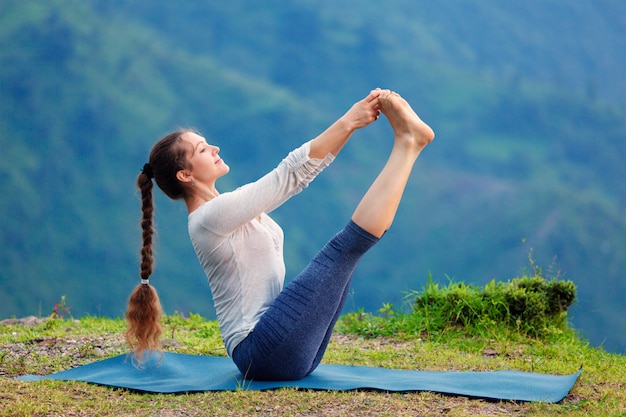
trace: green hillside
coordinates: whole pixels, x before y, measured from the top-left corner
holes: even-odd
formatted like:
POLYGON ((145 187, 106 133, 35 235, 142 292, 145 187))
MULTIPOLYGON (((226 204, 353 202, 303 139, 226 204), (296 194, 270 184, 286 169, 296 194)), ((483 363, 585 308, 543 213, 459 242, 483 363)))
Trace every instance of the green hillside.
MULTIPOLYGON (((430 273, 440 283, 452 279, 479 284, 520 275, 527 269, 542 267, 545 275, 570 279, 578 286, 578 301, 569 317, 592 343, 620 353, 626 351, 626 322, 614 319, 624 314, 626 231, 626 168, 622 161, 626 153, 626 85, 620 80, 626 68, 624 45, 626 4, 620 1, 572 2, 561 1, 465 2, 390 1, 385 3, 337 1, 264 2, 251 7, 248 2, 176 2, 5 0, 0 3, 0 187, 0 317, 47 314, 64 294, 74 313, 122 316, 129 291, 138 282, 139 200, 133 183, 154 141, 177 126, 194 127, 219 146, 232 171, 220 185, 223 192, 270 170, 292 148, 315 135, 376 85, 401 92, 437 133, 436 141, 423 154, 393 228, 358 270, 349 308, 375 310, 388 301, 401 308, 403 293, 424 287, 430 273)), ((345 220, 381 165, 390 144, 390 130, 384 118, 356 135, 334 164, 303 193, 273 214, 285 230, 288 275, 295 273, 345 220)), ((213 314, 208 286, 188 241, 184 206, 157 198, 157 264, 154 279, 167 312, 213 314)))

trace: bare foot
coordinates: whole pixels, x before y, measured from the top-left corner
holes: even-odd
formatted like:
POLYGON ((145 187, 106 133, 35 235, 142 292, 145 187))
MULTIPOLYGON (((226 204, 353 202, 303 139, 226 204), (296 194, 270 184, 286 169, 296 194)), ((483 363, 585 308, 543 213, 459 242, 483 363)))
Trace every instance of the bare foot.
POLYGON ((420 151, 434 139, 434 132, 427 124, 423 122, 413 110, 407 101, 395 92, 383 91, 379 97, 379 102, 381 111, 387 118, 394 131, 396 142, 400 141, 420 151))

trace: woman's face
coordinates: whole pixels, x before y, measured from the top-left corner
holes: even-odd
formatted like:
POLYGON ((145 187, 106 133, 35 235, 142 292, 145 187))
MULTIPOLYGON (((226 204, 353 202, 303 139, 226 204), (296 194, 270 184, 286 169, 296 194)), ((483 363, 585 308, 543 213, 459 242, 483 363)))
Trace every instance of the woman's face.
POLYGON ((186 132, 180 137, 185 141, 191 144, 191 150, 187 153, 188 160, 191 166, 189 170, 193 179, 197 182, 208 184, 212 184, 220 177, 224 176, 229 172, 229 168, 219 156, 219 147, 208 144, 205 138, 193 132, 186 132))

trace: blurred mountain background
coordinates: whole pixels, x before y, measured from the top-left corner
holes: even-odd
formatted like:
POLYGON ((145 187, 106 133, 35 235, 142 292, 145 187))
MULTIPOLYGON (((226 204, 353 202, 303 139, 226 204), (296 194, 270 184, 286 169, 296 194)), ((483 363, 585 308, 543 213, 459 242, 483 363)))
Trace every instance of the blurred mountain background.
MULTIPOLYGON (((63 295, 74 316, 92 315, 123 316, 129 291, 138 283, 140 201, 134 183, 154 141, 177 127, 195 127, 220 149, 232 172, 218 184, 222 192, 253 180, 274 167, 288 151, 319 133, 376 86, 398 90, 436 131, 437 138, 421 156, 392 230, 360 264, 347 309, 375 311, 386 302, 401 310, 405 293, 422 289, 430 275, 436 282, 460 281, 481 285, 493 279, 508 280, 540 268, 546 277, 570 279, 578 286, 578 301, 571 311, 571 321, 592 344, 620 353, 626 352, 626 214, 626 2, 618 0, 431 1, 391 0, 387 2, 338 0, 191 2, 111 0, 0 0, 0 317, 48 314, 63 295)), ((334 164, 303 193, 272 214, 285 229, 288 277, 294 275, 345 221, 383 164, 393 139, 387 121, 383 118, 355 135, 334 164)), ((156 203, 157 240, 154 282, 167 313, 197 313, 214 318, 210 291, 187 236, 185 204, 167 200, 159 191, 156 203)))

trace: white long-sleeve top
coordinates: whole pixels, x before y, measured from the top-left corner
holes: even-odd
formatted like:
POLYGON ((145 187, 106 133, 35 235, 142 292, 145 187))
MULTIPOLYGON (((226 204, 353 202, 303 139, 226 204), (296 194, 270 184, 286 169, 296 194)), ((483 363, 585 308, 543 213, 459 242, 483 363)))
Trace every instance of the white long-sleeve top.
POLYGON ((236 189, 219 195, 190 213, 188 219, 188 229, 193 246, 208 279, 221 332, 228 354, 232 356, 233 350, 252 330, 264 312, 282 289, 285 275, 285 268, 283 256, 283 230, 267 214, 304 188, 327 166, 335 159, 331 153, 323 159, 309 158, 310 141, 293 151, 273 170, 258 180, 236 189))

